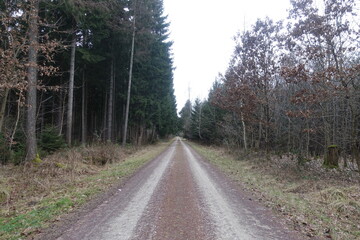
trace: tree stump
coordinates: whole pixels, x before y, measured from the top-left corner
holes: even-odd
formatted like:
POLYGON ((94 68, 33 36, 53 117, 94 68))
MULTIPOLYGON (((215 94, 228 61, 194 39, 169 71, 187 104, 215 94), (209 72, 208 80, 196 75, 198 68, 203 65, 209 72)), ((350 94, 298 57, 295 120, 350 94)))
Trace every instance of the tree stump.
POLYGON ((337 145, 332 145, 328 146, 326 155, 324 161, 324 166, 331 168, 338 168, 339 166, 339 157, 340 153, 339 149, 337 145))

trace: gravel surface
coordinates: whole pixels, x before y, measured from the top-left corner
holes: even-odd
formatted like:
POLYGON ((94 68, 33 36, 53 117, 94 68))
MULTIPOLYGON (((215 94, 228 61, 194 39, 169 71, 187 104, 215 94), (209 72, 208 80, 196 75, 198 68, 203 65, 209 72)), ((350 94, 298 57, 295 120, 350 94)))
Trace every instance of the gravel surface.
POLYGON ((105 239, 109 240, 142 239, 175 240, 227 239, 231 240, 262 239, 266 240, 275 239, 292 240, 305 239, 295 232, 288 230, 283 220, 273 215, 270 211, 252 200, 248 193, 244 192, 219 171, 213 167, 184 142, 178 138, 168 149, 148 164, 126 182, 124 186, 111 195, 95 208, 84 214, 70 226, 59 233, 46 235, 43 239, 57 239, 61 240, 82 239, 105 239))

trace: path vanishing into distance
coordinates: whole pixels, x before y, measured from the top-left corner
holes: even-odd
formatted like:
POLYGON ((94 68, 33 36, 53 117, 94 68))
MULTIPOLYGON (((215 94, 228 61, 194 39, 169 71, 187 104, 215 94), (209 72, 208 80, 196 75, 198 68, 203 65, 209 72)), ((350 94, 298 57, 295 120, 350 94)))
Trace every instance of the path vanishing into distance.
POLYGON ((92 210, 84 214, 69 227, 63 230, 55 236, 45 236, 46 239, 71 240, 87 239, 96 240, 156 239, 163 240, 180 240, 223 239, 233 240, 262 239, 267 240, 274 239, 293 240, 304 239, 295 232, 288 229, 283 220, 272 214, 270 210, 253 201, 234 183, 203 159, 188 145, 178 137, 164 152, 141 169, 123 185, 122 189, 116 189, 116 193, 105 200, 92 210))

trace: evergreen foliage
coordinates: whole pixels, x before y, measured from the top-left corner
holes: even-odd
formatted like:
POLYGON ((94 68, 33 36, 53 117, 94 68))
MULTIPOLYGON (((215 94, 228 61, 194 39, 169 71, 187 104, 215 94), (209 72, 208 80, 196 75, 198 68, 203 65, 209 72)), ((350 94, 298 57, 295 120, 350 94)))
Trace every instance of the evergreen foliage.
MULTIPOLYGON (((70 46, 72 39, 76 37, 75 69, 72 142, 79 142, 85 136, 85 142, 106 140, 105 133, 111 131, 111 141, 121 141, 125 107, 132 30, 131 26, 135 15, 137 20, 136 27, 133 86, 131 91, 128 139, 134 144, 142 144, 155 141, 161 137, 166 137, 178 131, 178 120, 173 85, 173 61, 170 53, 172 44, 168 38, 169 23, 163 13, 163 0, 134 0, 130 1, 120 0, 56 0, 54 1, 40 1, 38 19, 40 52, 37 64, 38 73, 37 104, 36 127, 36 132, 39 140, 38 144, 43 150, 51 152, 64 146, 60 136, 63 136, 66 127, 69 71, 71 52, 70 46)), ((23 112, 28 106, 24 104, 17 108, 16 101, 20 92, 21 101, 25 101, 26 77, 25 64, 27 60, 28 50, 26 33, 28 29, 27 4, 19 4, 14 6, 10 0, 1 1, 0 28, 0 73, 1 77, 0 88, 0 99, 3 99, 4 89, 10 89, 9 96, 3 100, 7 110, 3 114, 5 119, 15 119, 19 112, 20 119, 17 129, 25 129, 23 112), (8 39, 10 35, 14 38, 13 45, 9 45, 8 39), (24 14, 13 14, 19 12, 24 14)), ((2 129, 8 129, 12 133, 14 125, 6 122, 2 129)), ((12 152, 22 152, 20 159, 25 155, 24 150, 20 151, 13 149, 12 152)), ((8 142, 7 138, 0 141, 8 142)))
POLYGON ((191 120, 192 105, 190 100, 186 100, 188 101, 185 104, 185 105, 180 112, 180 121, 182 128, 182 135, 186 138, 192 138, 191 125, 191 120))
POLYGON ((58 134, 58 132, 56 128, 50 125, 45 127, 41 133, 39 137, 39 148, 49 154, 55 152, 55 151, 66 147, 66 144, 62 136, 58 134))
POLYGON ((0 132, 0 164, 4 164, 8 163, 11 159, 11 152, 10 150, 7 142, 3 135, 0 132))

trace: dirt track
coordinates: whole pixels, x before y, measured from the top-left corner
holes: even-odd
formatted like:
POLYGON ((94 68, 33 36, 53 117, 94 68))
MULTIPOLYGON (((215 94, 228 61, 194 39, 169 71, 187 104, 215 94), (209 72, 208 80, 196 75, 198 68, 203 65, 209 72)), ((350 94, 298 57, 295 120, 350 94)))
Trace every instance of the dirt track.
POLYGON ((46 235, 44 239, 99 239, 113 240, 134 239, 184 240, 189 239, 197 240, 204 239, 227 239, 232 240, 239 239, 243 240, 250 239, 282 239, 290 240, 305 239, 294 232, 288 230, 282 220, 274 216, 271 212, 250 199, 247 195, 226 177, 205 161, 185 143, 178 139, 164 152, 126 182, 122 189, 116 189, 116 193, 100 204, 93 210, 85 214, 69 228, 55 234, 46 235))

